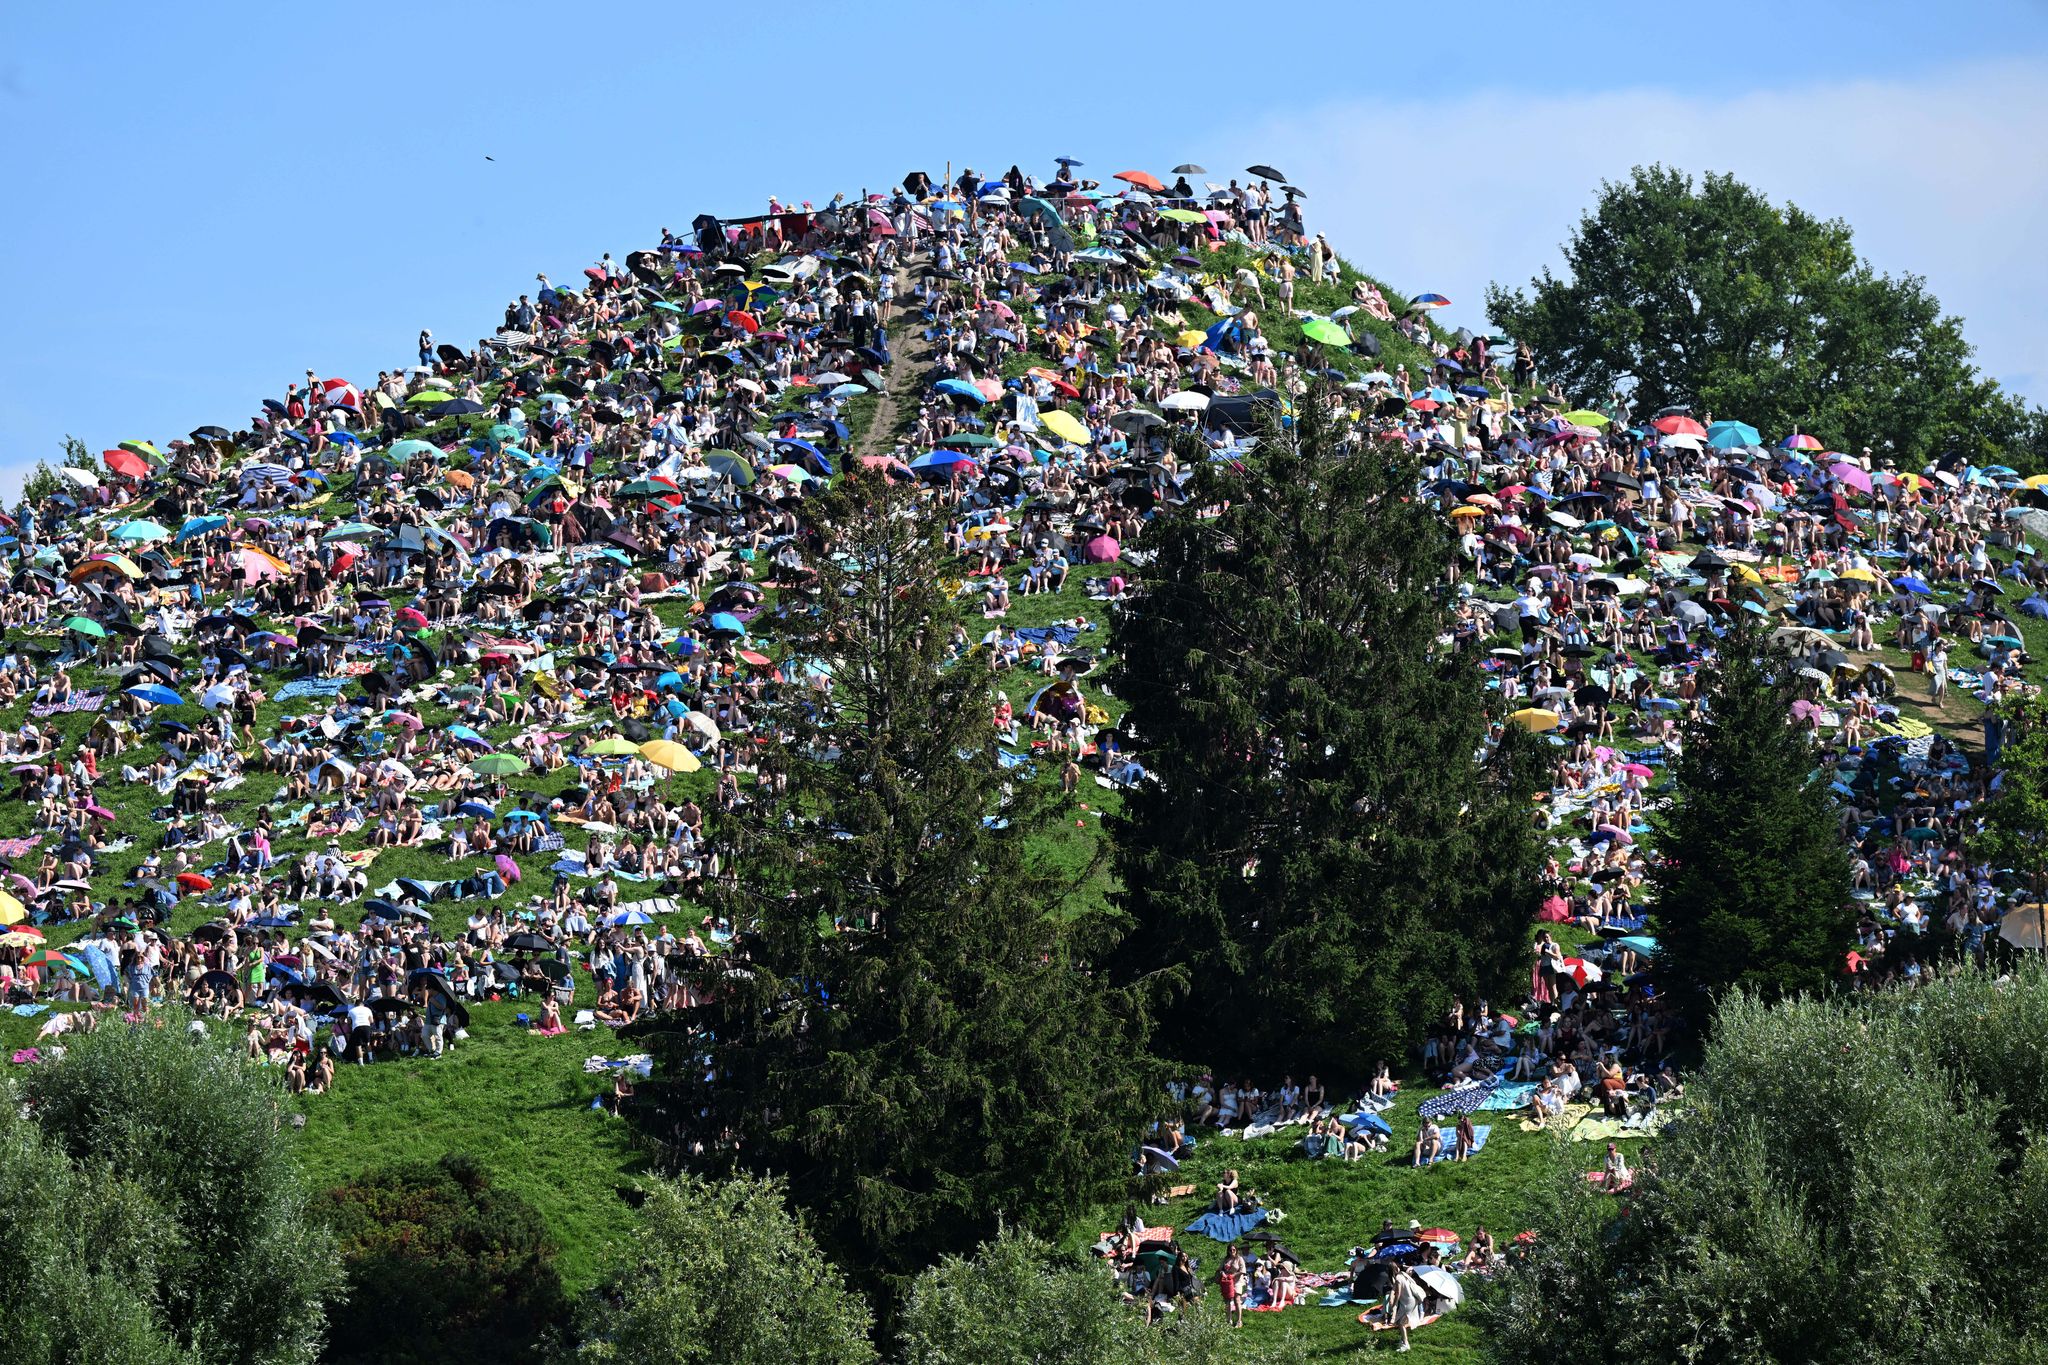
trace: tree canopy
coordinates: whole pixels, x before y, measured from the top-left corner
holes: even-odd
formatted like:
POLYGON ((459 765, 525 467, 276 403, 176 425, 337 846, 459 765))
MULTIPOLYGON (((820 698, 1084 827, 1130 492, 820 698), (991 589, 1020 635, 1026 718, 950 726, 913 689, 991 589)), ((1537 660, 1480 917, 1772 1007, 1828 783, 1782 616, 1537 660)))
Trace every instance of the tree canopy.
POLYGON ((1737 625, 1721 643, 1718 665, 1707 681, 1704 712, 1686 731, 1676 768, 1676 803, 1658 817, 1660 858, 1651 873, 1658 928, 1660 978, 1703 1023, 1715 997, 1737 986, 1771 997, 1826 988, 1838 980, 1855 931, 1848 849, 1809 744, 1788 722, 1797 678, 1787 657, 1771 651, 1762 630, 1739 612, 1737 625))
POLYGON ((48 1141, 84 1170, 105 1171, 158 1213, 147 1262, 148 1278, 130 1287, 150 1304, 153 1319, 193 1362, 224 1365, 303 1365, 317 1355, 323 1324, 322 1308, 339 1282, 333 1242, 313 1219, 293 1161, 291 1131, 280 1125, 274 1077, 221 1040, 181 1029, 179 1011, 168 1009, 145 1026, 104 1028, 75 1038, 59 1061, 30 1070, 23 1094, 48 1141))
POLYGON ((806 592, 786 592, 780 625, 795 682, 765 708, 764 780, 720 832, 735 849, 724 905, 739 930, 735 954, 704 964, 701 1007, 646 1026, 658 1077, 642 1114, 678 1158, 780 1175, 826 1248, 866 1272, 868 1288, 917 1272, 943 1252, 971 1250, 1005 1218, 1049 1231, 1092 1199, 1120 1191, 1133 1135, 1164 1101, 1134 1001, 1089 967, 1109 919, 1067 914, 1074 879, 1045 861, 1034 840, 1055 818, 1053 783, 1009 785, 997 758, 988 656, 945 657, 953 614, 935 527, 901 490, 874 476, 851 478, 807 504, 806 592))
POLYGON ((2040 442, 2041 417, 1976 370, 1958 318, 1945 314, 1920 277, 1881 275, 1856 253, 1850 225, 1772 201, 1730 175, 1709 173, 1698 182, 1682 171, 1654 164, 1608 183, 1563 247, 1566 277, 1544 270, 1525 291, 1492 285, 1486 299, 1492 320, 1535 349, 1544 372, 1582 402, 1618 389, 1631 392, 1638 413, 1677 403, 1752 423, 1768 433, 1806 430, 1836 450, 1894 451, 1904 468, 1954 449, 1978 457, 2040 442))
POLYGON ((317 1210, 337 1238, 347 1277, 347 1293, 330 1309, 327 1365, 429 1365, 537 1361, 543 1340, 564 1321, 568 1304, 538 1212, 517 1195, 494 1185, 485 1169, 462 1157, 447 1157, 436 1163, 416 1163, 367 1173, 325 1192, 317 1210))
POLYGON ((1376 1056, 1396 1057, 1456 995, 1484 995, 1504 988, 1523 954, 1539 861, 1527 796, 1542 780, 1530 737, 1512 728, 1487 756, 1487 718, 1480 672, 1446 645, 1452 623, 1442 584, 1448 549, 1443 519, 1414 497, 1415 464, 1400 448, 1344 449, 1313 396, 1287 429, 1271 420, 1242 466, 1198 459, 1186 507, 1166 513, 1147 538, 1157 553, 1143 570, 1144 608, 1117 619, 1112 682, 1156 781, 1131 793, 1115 829, 1121 904, 1132 924, 1119 963, 1130 980, 1175 980, 1182 992, 1166 1013, 1159 1043, 1166 1056, 1224 1064, 1286 1053, 1306 1066, 1362 1068, 1376 1056))
POLYGON ((802 1221, 789 1211, 779 1182, 743 1177, 720 1182, 689 1175, 653 1183, 622 1259, 580 1313, 578 1360, 586 1365, 864 1365, 877 1357, 867 1335, 870 1320, 866 1307, 815 1245, 802 1221))
POLYGON ((1542 1236, 1526 1259, 1515 1262, 1488 1307, 1492 1355, 1503 1365, 1534 1365, 1590 1340, 1616 1365, 1684 1360, 1741 1362, 2038 1361, 2048 1313, 2039 1289, 2048 1258, 2039 1230, 2048 1214, 2048 1153, 2035 1138, 2048 1090, 2048 976, 2033 962, 2008 979, 1966 970, 1917 989, 1767 1003, 1740 992, 1724 1003, 1682 1119, 1640 1164, 1625 1203, 1590 1193, 1577 1168, 1561 1170, 1535 1222, 1542 1236))

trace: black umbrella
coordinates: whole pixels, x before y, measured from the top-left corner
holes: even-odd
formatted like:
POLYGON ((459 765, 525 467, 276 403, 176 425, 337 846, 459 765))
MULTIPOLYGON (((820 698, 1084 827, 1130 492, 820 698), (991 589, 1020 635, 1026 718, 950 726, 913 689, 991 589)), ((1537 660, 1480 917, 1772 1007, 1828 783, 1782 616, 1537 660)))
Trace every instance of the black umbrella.
POLYGON ((190 434, 193 440, 214 440, 227 441, 231 440, 231 433, 216 425, 208 425, 194 429, 190 434))
POLYGON ((1286 182, 1288 178, 1281 172, 1268 164, 1255 164, 1247 168, 1247 174, 1281 182, 1286 182))
POLYGON ((554 952, 558 945, 538 934, 527 931, 510 935, 504 942, 504 947, 507 951, 518 952, 554 952))

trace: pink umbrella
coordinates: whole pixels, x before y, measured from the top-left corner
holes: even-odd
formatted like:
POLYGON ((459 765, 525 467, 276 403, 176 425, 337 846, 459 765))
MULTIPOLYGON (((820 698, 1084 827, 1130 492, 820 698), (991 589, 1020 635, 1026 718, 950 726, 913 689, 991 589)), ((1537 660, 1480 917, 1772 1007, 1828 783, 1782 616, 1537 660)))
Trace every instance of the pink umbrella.
POLYGON ((1872 483, 1870 475, 1858 466, 1843 462, 1830 466, 1829 475, 1866 494, 1872 493, 1872 483))
POLYGON ((1632 845, 1633 839, 1626 830, 1612 823, 1597 825, 1595 833, 1610 835, 1616 842, 1626 845, 1632 845))
POLYGON ((1791 716, 1795 722, 1817 724, 1825 714, 1824 709, 1813 701, 1802 698, 1794 701, 1791 706, 1791 716))
POLYGON ((1647 779, 1654 775, 1652 770, 1646 765, 1635 763, 1622 765, 1621 771, 1630 776, 1647 779))
POLYGON ((96 804, 89 804, 82 808, 86 813, 96 819, 105 820, 111 820, 115 818, 115 812, 96 804))
POLYGON ((506 854, 500 853, 495 855, 494 862, 500 874, 508 883, 517 884, 521 879, 521 873, 517 862, 506 854))
POLYGON ((407 607, 399 610, 396 614, 397 619, 402 622, 424 628, 429 624, 427 618, 415 608, 407 607))
POLYGON ((1105 563, 1115 561, 1120 556, 1120 545, 1116 539, 1107 535, 1099 535, 1086 542, 1084 551, 1089 563, 1105 563))

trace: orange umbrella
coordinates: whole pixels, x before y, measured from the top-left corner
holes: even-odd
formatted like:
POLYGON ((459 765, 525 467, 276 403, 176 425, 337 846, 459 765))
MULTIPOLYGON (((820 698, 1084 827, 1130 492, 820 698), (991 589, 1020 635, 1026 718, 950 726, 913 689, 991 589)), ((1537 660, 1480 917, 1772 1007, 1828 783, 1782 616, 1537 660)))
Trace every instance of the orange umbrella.
POLYGON ((446 470, 444 476, 447 481, 456 486, 466 489, 474 488, 475 478, 465 470, 457 469, 446 470))
POLYGON ((1164 192, 1165 186, 1155 175, 1139 170, 1126 170, 1116 174, 1113 178, 1130 184, 1138 188, 1154 193, 1164 192))

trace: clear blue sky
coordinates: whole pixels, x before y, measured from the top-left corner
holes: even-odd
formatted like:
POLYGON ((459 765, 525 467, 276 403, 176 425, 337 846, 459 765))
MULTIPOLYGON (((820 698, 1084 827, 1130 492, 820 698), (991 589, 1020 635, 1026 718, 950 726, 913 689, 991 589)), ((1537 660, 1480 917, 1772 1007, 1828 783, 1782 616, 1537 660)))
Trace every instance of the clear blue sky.
POLYGON ((72 431, 97 451, 129 436, 164 440, 205 422, 235 426, 306 368, 360 379, 405 360, 420 326, 463 345, 488 332, 537 269, 569 279, 603 250, 619 255, 699 212, 755 212, 771 193, 802 200, 890 187, 909 167, 1049 170, 1053 154, 1081 156, 1094 174, 1195 160, 1226 176, 1255 156, 1291 170, 1338 249, 1406 289, 1458 289, 1456 318, 1488 278, 1523 280, 1553 252, 1609 165, 1599 154, 1610 131, 1634 160, 1662 154, 1659 138, 1724 170, 1754 166, 1770 192, 1850 217, 1881 268, 1920 272, 1970 323, 1987 368, 2040 399, 2048 394, 2033 314, 2000 322, 2009 293, 2045 302, 2038 248, 2000 225, 2048 194, 2037 171, 2043 104, 2007 93, 2047 84, 2048 12, 2035 3, 1973 6, 1967 24, 1928 4, 1301 7, 1246 3, 558 5, 163 6, 8 5, 0 16, 5 329, 0 329, 0 491, 72 431), (1902 105, 1972 147, 2004 134, 2021 182, 1922 194, 1882 188, 1891 152, 1837 149, 1826 137, 1854 138, 1858 92, 1884 109, 1902 105), (1617 121, 1605 99, 1620 91, 1652 112, 1617 121), (1945 249, 1974 230, 1987 244, 1945 249))

